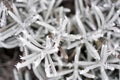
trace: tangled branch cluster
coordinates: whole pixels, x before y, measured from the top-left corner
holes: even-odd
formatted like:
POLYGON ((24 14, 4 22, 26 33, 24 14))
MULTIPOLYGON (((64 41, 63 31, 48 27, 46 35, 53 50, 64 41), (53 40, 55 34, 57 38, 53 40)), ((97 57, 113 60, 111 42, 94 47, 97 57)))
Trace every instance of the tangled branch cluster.
MULTIPOLYGON (((19 62, 16 66, 19 71, 13 70, 16 80, 22 80, 17 73, 19 72, 21 68, 26 67, 29 69, 32 69, 36 77, 40 80, 80 80, 91 79, 96 80, 100 79, 105 80, 119 80, 120 78, 120 49, 120 0, 74 0, 74 6, 75 14, 71 14, 69 8, 66 8, 61 5, 62 0, 17 0, 11 3, 5 0, 1 0, 0 7, 0 47, 9 48, 13 48, 18 46, 23 54, 21 57, 22 62, 19 62), (70 16, 66 16, 69 12, 70 16)), ((25 74, 26 80, 30 80, 30 76, 28 70, 25 74)))

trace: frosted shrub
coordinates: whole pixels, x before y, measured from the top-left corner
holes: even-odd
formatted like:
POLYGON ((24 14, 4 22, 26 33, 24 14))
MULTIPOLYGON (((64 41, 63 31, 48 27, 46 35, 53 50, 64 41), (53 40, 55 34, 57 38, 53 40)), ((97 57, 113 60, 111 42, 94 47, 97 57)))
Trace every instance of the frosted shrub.
MULTIPOLYGON (((93 80, 120 80, 120 70, 119 72, 120 66, 120 28, 120 0, 74 0, 74 6, 75 14, 70 13, 70 9, 65 7, 61 6, 62 0, 16 0, 16 2, 9 2, 6 0, 1 0, 0 7, 0 47, 9 48, 19 47, 21 52, 24 54, 19 56, 22 61, 23 62, 19 62, 15 65, 18 70, 14 69, 13 72, 16 80, 21 80, 23 79, 22 75, 21 68, 26 67, 29 69, 32 69, 36 77, 40 80, 84 80, 88 79, 93 80), (67 16, 68 13, 71 16, 67 16)), ((25 80, 31 80, 29 70, 26 70, 24 74, 25 80)))

